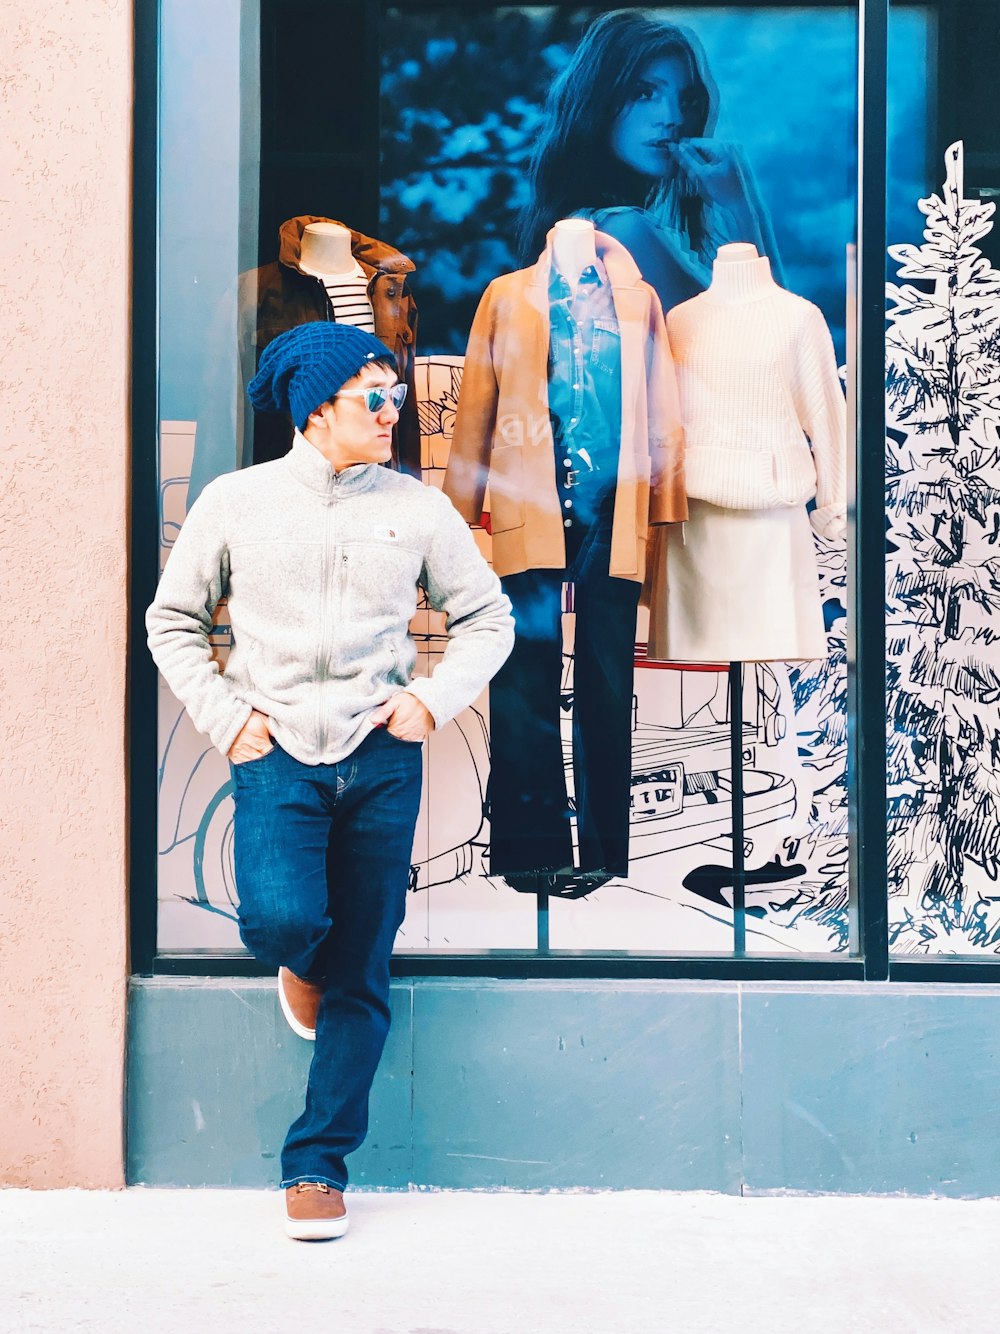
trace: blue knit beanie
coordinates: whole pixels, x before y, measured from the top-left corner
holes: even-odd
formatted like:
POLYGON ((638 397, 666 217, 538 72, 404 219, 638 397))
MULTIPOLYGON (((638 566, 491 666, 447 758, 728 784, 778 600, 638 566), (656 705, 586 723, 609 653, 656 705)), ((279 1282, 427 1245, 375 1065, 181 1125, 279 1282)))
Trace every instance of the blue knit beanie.
POLYGON ((247 388, 252 405, 260 411, 288 413, 299 430, 304 430, 310 413, 332 397, 368 363, 381 360, 395 361, 389 349, 371 334, 353 325, 332 322, 318 321, 300 325, 281 334, 267 345, 260 359, 258 372, 247 388))

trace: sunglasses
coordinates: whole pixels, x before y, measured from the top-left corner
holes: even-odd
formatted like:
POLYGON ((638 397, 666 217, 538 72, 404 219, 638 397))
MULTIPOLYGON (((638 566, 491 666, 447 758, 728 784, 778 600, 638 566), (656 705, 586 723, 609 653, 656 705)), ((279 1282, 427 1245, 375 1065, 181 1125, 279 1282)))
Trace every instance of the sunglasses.
POLYGON ((393 407, 398 411, 406 399, 408 387, 405 383, 398 383, 390 386, 383 385, 360 389, 339 391, 336 397, 351 397, 362 398, 369 412, 377 414, 385 405, 387 400, 391 401, 393 407))

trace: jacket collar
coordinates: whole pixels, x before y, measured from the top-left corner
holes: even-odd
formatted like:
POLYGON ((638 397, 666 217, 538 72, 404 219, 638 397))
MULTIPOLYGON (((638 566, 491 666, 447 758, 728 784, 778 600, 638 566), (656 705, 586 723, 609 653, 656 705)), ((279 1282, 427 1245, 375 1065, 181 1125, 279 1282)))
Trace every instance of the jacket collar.
POLYGON ((318 494, 328 498, 343 498, 363 492, 376 482, 380 465, 375 463, 353 465, 336 473, 331 465, 300 431, 296 428, 291 450, 285 457, 288 469, 296 481, 318 494))
MULTIPOLYGON (((590 265, 581 273, 579 281, 579 294, 592 300, 608 283, 608 276, 602 260, 598 257, 595 264, 590 265)), ((568 303, 572 301, 574 292, 564 275, 553 266, 550 269, 548 289, 550 301, 568 303)))
MULTIPOLYGON (((595 233, 596 254, 603 264, 612 288, 637 287, 642 281, 641 272, 628 250, 614 238, 598 230, 595 233)), ((530 284, 548 289, 552 270, 554 228, 547 234, 545 250, 530 271, 530 284)))
MULTIPOLYGON (((362 265, 369 277, 375 273, 398 274, 412 273, 415 269, 414 263, 399 251, 383 242, 351 229, 353 258, 362 265)), ((279 233, 279 263, 301 273, 300 264, 302 236, 306 226, 312 223, 329 222, 346 228, 346 224, 340 223, 333 219, 310 215, 302 215, 288 220, 282 224, 279 233)))

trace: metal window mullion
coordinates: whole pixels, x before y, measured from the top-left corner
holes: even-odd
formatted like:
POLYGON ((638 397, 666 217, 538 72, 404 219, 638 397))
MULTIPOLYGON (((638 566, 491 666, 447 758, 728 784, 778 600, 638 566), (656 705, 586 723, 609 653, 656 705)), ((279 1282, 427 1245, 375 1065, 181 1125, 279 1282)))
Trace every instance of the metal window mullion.
POLYGON ((888 878, 886 833, 885 574, 885 409, 884 384, 888 13, 890 0, 859 0, 858 289, 857 293, 856 466, 855 508, 849 522, 848 697, 852 901, 856 908, 856 938, 865 962, 865 977, 874 981, 888 978, 888 878))
POLYGON ((729 669, 731 780, 730 789, 732 820, 733 926, 733 957, 738 958, 746 956, 746 878, 745 849, 745 799, 743 765, 744 728, 743 701, 744 668, 742 662, 731 662, 729 669))
POLYGON ((126 699, 129 756, 128 803, 130 928, 130 971, 143 972, 151 968, 156 953, 157 741, 157 673, 145 646, 144 610, 155 594, 159 563, 158 440, 158 149, 160 0, 136 0, 134 11, 134 67, 132 249, 132 299, 130 445, 131 516, 126 699))

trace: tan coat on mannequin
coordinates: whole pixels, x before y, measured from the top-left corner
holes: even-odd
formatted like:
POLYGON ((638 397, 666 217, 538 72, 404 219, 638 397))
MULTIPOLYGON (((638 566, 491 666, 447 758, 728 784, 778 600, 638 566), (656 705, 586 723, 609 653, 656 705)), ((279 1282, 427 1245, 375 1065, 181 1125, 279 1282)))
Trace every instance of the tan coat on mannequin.
MULTIPOLYGON (((471 330, 444 490, 470 524, 480 520, 487 483, 490 487, 493 567, 501 577, 534 569, 565 569, 566 551, 562 513, 555 479, 554 444, 548 409, 549 285, 553 233, 536 265, 495 279, 484 294, 471 330)), ((681 521, 687 514, 683 475, 683 441, 674 373, 659 301, 626 250, 610 237, 595 232, 596 251, 608 274, 621 335, 622 413, 610 574, 642 583, 646 566, 648 525, 681 521)))

